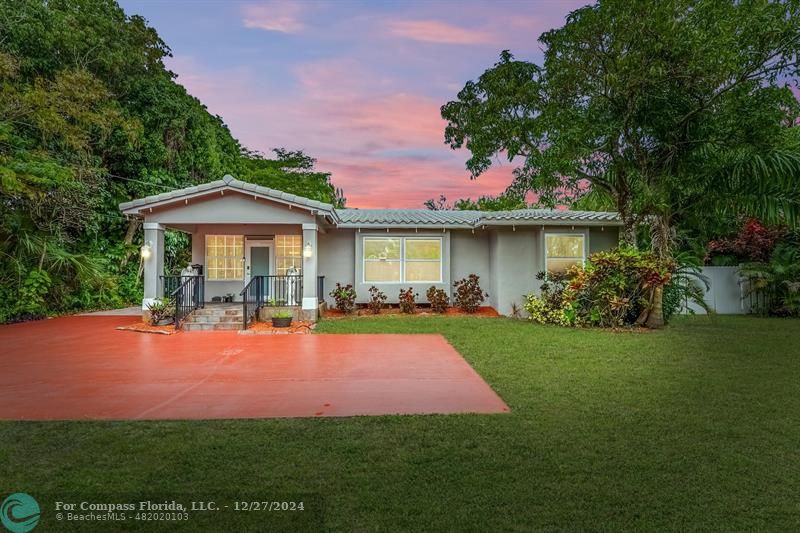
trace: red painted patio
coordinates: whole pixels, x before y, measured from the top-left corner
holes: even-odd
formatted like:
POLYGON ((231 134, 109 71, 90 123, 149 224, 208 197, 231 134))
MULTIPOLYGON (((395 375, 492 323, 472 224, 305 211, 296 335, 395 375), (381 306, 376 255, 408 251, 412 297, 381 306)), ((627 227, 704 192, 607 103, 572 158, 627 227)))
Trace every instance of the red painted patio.
POLYGON ((115 330, 116 326, 138 321, 135 317, 105 316, 76 316, 0 327, 0 419, 54 420, 73 419, 210 419, 451 413, 497 413, 509 411, 507 406, 441 335, 310 335, 242 336, 234 332, 192 332, 168 336, 115 330))

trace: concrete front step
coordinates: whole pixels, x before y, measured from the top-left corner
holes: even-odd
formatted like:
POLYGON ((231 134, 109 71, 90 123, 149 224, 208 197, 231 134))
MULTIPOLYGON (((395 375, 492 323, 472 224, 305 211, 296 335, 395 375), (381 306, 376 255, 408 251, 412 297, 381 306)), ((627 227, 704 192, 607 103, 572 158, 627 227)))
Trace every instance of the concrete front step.
POLYGON ((194 311, 193 314, 200 316, 241 316, 243 312, 242 308, 234 309, 206 308, 202 308, 194 311))
POLYGON ((218 323, 198 323, 184 322, 181 327, 182 327, 183 331, 213 331, 228 330, 230 331, 242 329, 242 322, 234 323, 236 322, 218 323))
POLYGON ((185 318, 186 323, 208 323, 212 324, 217 323, 226 323, 237 322, 241 324, 242 322, 242 315, 198 315, 194 313, 185 318))

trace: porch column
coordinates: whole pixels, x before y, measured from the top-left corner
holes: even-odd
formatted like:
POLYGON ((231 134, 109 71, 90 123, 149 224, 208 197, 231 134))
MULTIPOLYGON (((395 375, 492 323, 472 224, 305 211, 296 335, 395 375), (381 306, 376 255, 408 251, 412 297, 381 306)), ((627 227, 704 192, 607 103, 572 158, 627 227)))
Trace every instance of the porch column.
POLYGON ((305 223, 302 225, 303 235, 303 249, 305 253, 306 246, 311 245, 311 257, 306 257, 304 252, 303 265, 303 292, 302 309, 316 311, 318 307, 317 282, 317 264, 318 258, 317 237, 318 225, 313 223, 305 223))
POLYGON ((142 306, 142 310, 147 310, 147 305, 153 302, 162 296, 161 292, 162 288, 159 276, 163 275, 164 269, 164 226, 158 223, 150 222, 144 222, 144 240, 145 244, 150 246, 151 251, 150 255, 147 259, 143 259, 144 295, 142 306))

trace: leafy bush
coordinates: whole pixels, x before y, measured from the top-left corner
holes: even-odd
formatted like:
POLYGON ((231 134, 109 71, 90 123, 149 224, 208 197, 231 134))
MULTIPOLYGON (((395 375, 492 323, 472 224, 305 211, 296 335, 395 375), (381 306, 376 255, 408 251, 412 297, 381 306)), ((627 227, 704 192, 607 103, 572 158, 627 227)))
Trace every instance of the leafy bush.
POLYGON ((446 292, 442 289, 432 286, 427 290, 426 295, 427 299, 431 306, 432 311, 436 313, 444 313, 449 306, 449 298, 446 292))
POLYGON ((757 299, 765 302, 764 307, 754 311, 775 316, 800 316, 800 231, 787 234, 787 239, 776 246, 768 262, 761 262, 747 263, 742 266, 741 273, 748 280, 747 297, 757 293, 764 297, 757 299))
POLYGON ((524 306, 532 321, 565 325, 593 325, 607 327, 614 327, 633 324, 648 304, 647 296, 655 287, 662 287, 670 281, 674 267, 672 261, 659 261, 652 253, 626 249, 595 253, 589 257, 585 266, 574 266, 564 275, 546 275, 542 272, 536 277, 543 280, 540 295, 528 294, 524 306))
POLYGON ((356 292, 351 284, 344 286, 337 282, 336 287, 330 292, 330 296, 333 297, 336 303, 336 308, 346 314, 351 314, 355 306, 356 292))
MULTIPOLYGON (((710 315, 713 311, 704 300, 705 293, 710 287, 710 282, 708 277, 702 274, 700 269, 701 261, 689 253, 680 253, 675 258, 677 266, 669 282, 664 286, 663 295, 663 313, 665 322, 669 322, 673 316, 681 310, 687 302, 691 302, 703 309, 710 315)), ((687 312, 694 314, 690 307, 687 312)))
POLYGON ((400 309, 402 313, 411 314, 415 313, 416 307, 416 298, 419 294, 414 293, 411 287, 405 290, 400 288, 399 299, 399 303, 400 309))
POLYGON ((786 230, 781 227, 769 227, 754 219, 747 219, 742 226, 735 238, 714 240, 708 243, 705 262, 719 266, 730 266, 737 265, 743 262, 767 262, 780 239, 785 236, 786 230))
POLYGON ((482 290, 479 283, 479 276, 471 273, 468 277, 454 282, 455 293, 454 300, 455 305, 467 313, 474 313, 478 310, 480 306, 489 295, 482 290))
POLYGON ((21 287, 16 305, 15 314, 21 317, 32 318, 40 318, 46 315, 47 307, 45 297, 50 290, 52 284, 51 279, 47 272, 39 269, 34 269, 29 271, 21 287))
POLYGON ((272 313, 271 318, 278 318, 280 319, 293 318, 293 315, 292 311, 288 310, 279 310, 272 313))
POLYGON ((387 296, 374 285, 369 288, 370 299, 369 297, 368 307, 370 311, 374 314, 379 314, 386 304, 387 296))
POLYGON ((161 299, 147 305, 148 310, 150 313, 150 319, 151 325, 158 325, 162 320, 174 319, 175 313, 175 305, 174 301, 167 299, 161 299))

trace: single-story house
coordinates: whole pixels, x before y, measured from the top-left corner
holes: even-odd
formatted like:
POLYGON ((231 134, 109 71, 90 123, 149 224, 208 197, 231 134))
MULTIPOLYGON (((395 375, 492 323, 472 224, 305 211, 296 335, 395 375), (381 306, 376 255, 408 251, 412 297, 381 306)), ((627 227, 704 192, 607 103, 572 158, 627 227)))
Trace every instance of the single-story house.
POLYGON ((200 286, 191 297, 207 302, 233 294, 233 301, 256 297, 265 304, 296 306, 314 318, 321 302, 334 303, 329 294, 336 283, 354 285, 358 302, 367 302, 369 289, 373 284, 387 295, 390 303, 397 302, 400 288, 413 287, 424 303, 425 292, 431 285, 445 289, 452 297, 453 282, 470 274, 479 274, 481 285, 489 295, 486 303, 505 315, 511 312, 512 304, 522 304, 524 294, 539 289, 538 271, 561 271, 594 252, 613 248, 617 244, 620 221, 617 213, 535 209, 493 212, 413 209, 345 209, 227 177, 221 180, 121 203, 123 214, 144 221, 144 307, 174 290, 182 279, 164 275, 164 229, 178 230, 192 235, 192 261, 197 267, 200 286), (263 287, 254 293, 241 292, 254 277, 260 277, 263 287))

